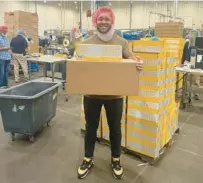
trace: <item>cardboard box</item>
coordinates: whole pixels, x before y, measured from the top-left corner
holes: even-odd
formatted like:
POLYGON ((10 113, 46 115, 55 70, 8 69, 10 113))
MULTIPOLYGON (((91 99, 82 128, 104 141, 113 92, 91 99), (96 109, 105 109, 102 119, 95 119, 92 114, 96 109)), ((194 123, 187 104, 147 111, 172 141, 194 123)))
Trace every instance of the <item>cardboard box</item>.
POLYGON ((97 61, 86 61, 80 60, 67 62, 67 69, 66 90, 69 95, 75 94, 94 95, 111 95, 115 96, 119 95, 124 96, 129 95, 133 95, 137 96, 139 92, 139 73, 136 68, 135 64, 133 60, 124 59, 120 62, 114 62, 108 61, 103 62, 97 61))
POLYGON ((14 21, 19 22, 30 23, 32 17, 32 13, 23 11, 14 11, 14 21))
POLYGON ((183 37, 183 33, 184 25, 182 22, 159 22, 155 24, 155 35, 159 37, 175 37, 173 38, 179 37, 183 37))
POLYGON ((4 20, 5 24, 11 23, 14 22, 14 13, 10 12, 5 12, 4 15, 4 20))
POLYGON ((39 46, 36 44, 31 44, 29 45, 30 49, 30 52, 33 53, 39 53, 39 46))
POLYGON ((119 45, 102 45, 96 44, 98 45, 92 44, 77 44, 76 47, 76 54, 79 59, 86 60, 91 60, 108 61, 121 61, 122 59, 122 47, 119 45))
POLYGON ((4 21, 7 26, 8 24, 8 36, 11 40, 16 34, 17 30, 21 29, 25 30, 26 34, 28 35, 32 35, 34 43, 30 45, 30 52, 33 53, 39 52, 39 48, 38 31, 38 16, 36 13, 32 13, 23 11, 16 11, 12 12, 6 12, 4 15, 4 21))

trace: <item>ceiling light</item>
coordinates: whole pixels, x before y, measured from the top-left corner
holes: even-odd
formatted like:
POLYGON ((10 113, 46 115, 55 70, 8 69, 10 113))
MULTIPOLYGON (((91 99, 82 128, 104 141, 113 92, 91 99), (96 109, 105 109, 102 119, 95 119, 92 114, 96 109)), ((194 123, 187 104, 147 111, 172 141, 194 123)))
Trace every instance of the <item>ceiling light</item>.
POLYGON ((77 1, 73 2, 76 4, 77 4, 77 1))
POLYGON ((59 4, 58 2, 58 6, 61 6, 60 2, 59 4))
POLYGON ((44 0, 44 3, 46 3, 46 0, 44 0))

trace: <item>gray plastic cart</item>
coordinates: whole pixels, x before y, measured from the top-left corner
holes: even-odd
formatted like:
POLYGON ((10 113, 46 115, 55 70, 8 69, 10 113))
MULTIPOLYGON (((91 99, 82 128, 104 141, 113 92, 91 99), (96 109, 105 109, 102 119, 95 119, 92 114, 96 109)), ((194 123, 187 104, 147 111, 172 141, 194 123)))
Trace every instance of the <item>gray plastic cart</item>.
POLYGON ((36 82, 32 81, 16 86, 15 86, 1 92, 0 93, 0 109, 4 128, 5 132, 10 132, 12 135, 12 140, 15 141, 15 133, 21 134, 28 135, 31 142, 34 142, 34 134, 42 128, 45 124, 49 125, 49 121, 54 117, 56 113, 57 97, 59 84, 51 82, 36 82))

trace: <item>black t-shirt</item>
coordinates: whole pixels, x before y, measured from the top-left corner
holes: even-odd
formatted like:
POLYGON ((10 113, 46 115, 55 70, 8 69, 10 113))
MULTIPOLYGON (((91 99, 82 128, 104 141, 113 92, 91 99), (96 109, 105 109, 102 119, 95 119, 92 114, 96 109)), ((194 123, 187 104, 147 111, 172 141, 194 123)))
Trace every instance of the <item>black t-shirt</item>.
POLYGON ((15 37, 11 40, 10 46, 13 53, 21 54, 25 54, 25 50, 28 46, 27 40, 23 37, 23 36, 19 35, 15 37))
POLYGON ((190 61, 190 51, 191 51, 189 46, 189 42, 186 42, 183 50, 182 63, 183 65, 185 60, 190 61))

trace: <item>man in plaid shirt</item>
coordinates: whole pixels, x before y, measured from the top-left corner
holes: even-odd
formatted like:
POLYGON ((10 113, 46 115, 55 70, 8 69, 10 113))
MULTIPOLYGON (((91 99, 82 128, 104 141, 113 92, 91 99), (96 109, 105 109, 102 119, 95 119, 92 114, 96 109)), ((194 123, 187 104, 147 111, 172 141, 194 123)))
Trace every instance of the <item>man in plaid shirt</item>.
POLYGON ((6 26, 0 26, 0 88, 4 88, 8 87, 8 78, 9 66, 11 61, 11 57, 10 44, 8 39, 6 35, 7 31, 8 31, 8 27, 6 26))

